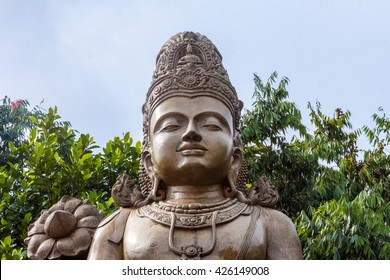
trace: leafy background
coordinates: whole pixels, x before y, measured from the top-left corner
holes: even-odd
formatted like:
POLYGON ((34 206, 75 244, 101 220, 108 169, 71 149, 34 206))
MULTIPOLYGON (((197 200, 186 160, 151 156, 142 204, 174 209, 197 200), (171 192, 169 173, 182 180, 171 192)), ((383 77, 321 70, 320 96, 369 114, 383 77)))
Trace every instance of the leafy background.
MULTIPOLYGON (((305 259, 390 259, 390 227, 389 223, 390 205, 390 156, 387 147, 390 141, 390 120, 381 107, 373 116, 373 124, 354 129, 350 121, 351 113, 337 107, 331 117, 322 112, 320 103, 308 104, 312 124, 314 128, 312 134, 302 122, 301 112, 289 98, 287 87, 289 81, 285 76, 279 80, 276 71, 264 83, 258 75, 254 75, 255 88, 252 107, 242 115, 242 137, 245 147, 245 156, 249 170, 248 186, 262 176, 267 176, 278 189, 280 196, 277 209, 285 213, 293 220, 302 244, 305 259), (357 142, 363 136, 372 146, 368 149, 359 149, 357 142)), ((98 147, 91 135, 81 133, 73 129, 70 123, 62 120, 56 107, 47 109, 37 106, 31 109, 27 100, 12 100, 6 96, 0 105, 0 253, 2 259, 26 259, 26 246, 23 241, 26 237, 29 224, 36 220, 42 210, 54 204, 65 194, 88 200, 108 215, 117 208, 110 195, 110 189, 119 173, 128 173, 134 181, 138 179, 141 142, 134 142, 129 132, 106 143, 105 147, 98 147)))

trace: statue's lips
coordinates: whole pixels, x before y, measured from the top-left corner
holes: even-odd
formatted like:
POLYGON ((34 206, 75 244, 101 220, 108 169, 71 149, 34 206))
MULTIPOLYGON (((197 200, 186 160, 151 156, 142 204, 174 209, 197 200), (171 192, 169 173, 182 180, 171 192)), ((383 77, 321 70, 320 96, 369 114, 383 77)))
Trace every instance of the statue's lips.
POLYGON ((189 144, 185 143, 185 144, 179 146, 179 147, 176 152, 180 152, 183 156, 187 156, 196 155, 194 156, 203 155, 207 150, 207 148, 202 145, 198 143, 193 144, 189 144))

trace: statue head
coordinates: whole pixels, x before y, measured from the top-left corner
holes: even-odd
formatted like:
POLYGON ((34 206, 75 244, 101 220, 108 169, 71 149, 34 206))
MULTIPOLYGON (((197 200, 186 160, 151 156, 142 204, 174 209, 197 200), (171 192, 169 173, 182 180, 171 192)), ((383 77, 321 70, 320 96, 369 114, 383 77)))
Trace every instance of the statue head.
POLYGON ((239 123, 241 110, 243 105, 230 81, 227 73, 222 64, 222 57, 218 50, 208 38, 198 33, 184 32, 173 36, 163 45, 156 59, 156 66, 146 100, 143 106, 143 140, 140 179, 140 184, 143 195, 148 197, 148 201, 164 199, 164 187, 174 185, 200 185, 223 184, 225 195, 246 201, 247 191, 245 184, 247 170, 242 155, 243 150, 240 136, 239 123))

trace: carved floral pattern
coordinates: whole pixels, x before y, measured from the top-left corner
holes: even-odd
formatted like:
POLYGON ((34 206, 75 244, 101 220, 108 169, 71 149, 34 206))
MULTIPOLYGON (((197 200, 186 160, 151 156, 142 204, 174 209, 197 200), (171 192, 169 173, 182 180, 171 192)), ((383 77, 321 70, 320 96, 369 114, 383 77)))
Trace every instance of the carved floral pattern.
POLYGON ((94 206, 90 205, 88 200, 84 201, 70 196, 64 196, 59 202, 47 210, 43 210, 38 220, 31 224, 28 233, 28 238, 25 239, 25 242, 28 246, 28 258, 41 260, 46 259, 63 259, 70 258, 74 259, 78 258, 83 259, 85 258, 91 243, 92 238, 99 223, 104 218, 104 214, 94 206))
POLYGON ((181 217, 179 218, 181 223, 186 226, 198 226, 204 224, 205 224, 206 220, 206 216, 205 215, 202 215, 198 216, 187 216, 181 217))
POLYGON ((140 200, 144 199, 141 190, 138 185, 135 184, 127 174, 120 174, 117 178, 115 183, 112 188, 111 194, 114 200, 118 206, 123 207, 131 207, 135 205, 140 200))
MULTIPOLYGON (((174 212, 163 210, 158 207, 156 207, 156 203, 152 203, 154 204, 144 206, 140 208, 140 214, 148 217, 157 222, 170 226, 172 223, 172 213, 175 213, 175 227, 188 228, 198 228, 202 227, 211 226, 211 220, 212 216, 215 211, 211 211, 208 213, 191 214, 174 212)), ((224 209, 222 207, 218 210, 216 217, 216 222, 217 224, 225 222, 232 220, 237 217, 241 214, 247 209, 248 205, 237 201, 233 204, 227 203, 228 207, 224 209)))
POLYGON ((273 208, 276 204, 278 200, 279 196, 277 190, 272 184, 270 180, 266 177, 262 176, 259 180, 254 183, 253 184, 250 190, 249 194, 249 198, 252 204, 255 205, 259 205, 261 206, 273 208))

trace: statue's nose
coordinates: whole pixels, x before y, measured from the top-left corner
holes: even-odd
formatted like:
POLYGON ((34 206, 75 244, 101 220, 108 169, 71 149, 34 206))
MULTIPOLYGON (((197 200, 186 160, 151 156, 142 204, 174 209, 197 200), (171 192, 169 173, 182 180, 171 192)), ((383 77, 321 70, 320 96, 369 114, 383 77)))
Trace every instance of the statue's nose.
POLYGON ((184 141, 189 142, 193 141, 198 142, 202 140, 202 136, 194 129, 189 129, 183 134, 182 139, 184 141))

